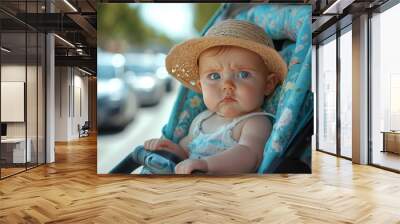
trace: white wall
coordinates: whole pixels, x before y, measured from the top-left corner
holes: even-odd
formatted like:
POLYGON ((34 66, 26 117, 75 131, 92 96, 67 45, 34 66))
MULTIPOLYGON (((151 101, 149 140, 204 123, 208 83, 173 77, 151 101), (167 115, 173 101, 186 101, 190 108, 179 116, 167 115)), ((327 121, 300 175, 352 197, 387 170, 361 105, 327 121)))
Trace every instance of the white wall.
POLYGON ((56 87, 55 100, 56 130, 55 141, 67 141, 79 138, 78 128, 78 124, 83 125, 84 122, 88 120, 88 78, 83 76, 84 74, 72 67, 56 67, 56 87), (81 112, 80 114, 79 106, 81 106, 81 112))
POLYGON ((66 67, 56 67, 55 70, 55 141, 68 141, 68 122, 67 124, 69 114, 68 113, 68 99, 69 101, 68 92, 68 83, 69 85, 68 68, 66 67))

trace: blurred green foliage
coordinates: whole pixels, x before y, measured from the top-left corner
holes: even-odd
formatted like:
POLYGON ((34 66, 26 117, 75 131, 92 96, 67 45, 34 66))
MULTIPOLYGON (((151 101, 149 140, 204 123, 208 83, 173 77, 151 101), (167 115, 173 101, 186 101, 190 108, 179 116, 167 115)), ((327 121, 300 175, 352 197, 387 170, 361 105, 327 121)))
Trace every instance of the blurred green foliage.
POLYGON ((204 28, 217 10, 221 5, 220 3, 198 3, 194 4, 194 26, 196 30, 200 33, 202 32, 204 28))
MULTIPOLYGON (((151 27, 144 23, 140 15, 140 7, 131 7, 127 4, 119 3, 106 4, 98 4, 98 9, 97 16, 98 20, 97 24, 98 38, 98 43, 99 47, 114 51, 124 51, 126 47, 129 47, 145 49, 158 48, 157 50, 163 49, 165 51, 169 49, 174 43, 174 41, 164 34, 158 32, 151 27), (113 45, 109 43, 115 43, 113 45)), ((193 3, 194 15, 194 28, 200 33, 209 20, 221 4, 217 3, 205 4, 207 3, 193 3)))
POLYGON ((107 44, 110 42, 116 42, 120 41, 125 42, 134 47, 138 47, 145 48, 152 44, 157 43, 160 45, 164 45, 164 47, 168 48, 172 45, 172 41, 164 35, 159 33, 155 30, 145 24, 141 18, 139 13, 138 8, 129 7, 129 4, 98 4, 98 43, 100 47, 107 48, 107 44))
POLYGON ((126 39, 131 42, 145 43, 146 37, 152 31, 141 22, 139 14, 137 10, 132 8, 129 8, 127 4, 99 4, 98 9, 98 32, 101 42, 105 41, 109 39, 126 39), (141 32, 135 32, 139 30, 141 32), (133 32, 136 35, 132 35, 133 32))

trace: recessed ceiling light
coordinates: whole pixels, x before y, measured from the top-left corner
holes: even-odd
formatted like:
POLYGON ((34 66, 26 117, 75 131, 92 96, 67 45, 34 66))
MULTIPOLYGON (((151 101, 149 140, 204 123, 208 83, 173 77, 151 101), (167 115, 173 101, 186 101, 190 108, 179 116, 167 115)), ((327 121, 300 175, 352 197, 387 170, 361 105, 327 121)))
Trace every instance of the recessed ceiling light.
POLYGON ((10 53, 12 51, 4 47, 1 47, 1 51, 3 51, 7 53, 10 53))
POLYGON ((69 2, 67 1, 69 0, 64 0, 64 1, 73 11, 78 12, 78 10, 69 2))
POLYGON ((322 14, 342 14, 344 9, 353 3, 356 0, 336 0, 325 10, 324 11, 322 14))
POLYGON ((78 71, 79 70, 84 73, 90 76, 93 75, 87 71, 82 69, 78 67, 78 71))
POLYGON ((74 45, 65 39, 60 36, 56 34, 53 35, 68 45, 74 48, 75 48, 75 45, 74 45))

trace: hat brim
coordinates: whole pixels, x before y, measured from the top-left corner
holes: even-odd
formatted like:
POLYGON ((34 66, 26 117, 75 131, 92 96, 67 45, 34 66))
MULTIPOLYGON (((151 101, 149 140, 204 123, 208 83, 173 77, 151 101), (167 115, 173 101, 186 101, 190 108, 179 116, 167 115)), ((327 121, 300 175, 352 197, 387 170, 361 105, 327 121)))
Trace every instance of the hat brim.
POLYGON ((173 47, 166 58, 166 70, 184 85, 189 88, 201 94, 201 89, 198 81, 199 79, 198 56, 204 51, 209 48, 217 46, 235 46, 250 50, 260 55, 270 72, 275 73, 279 76, 281 82, 283 82, 287 72, 287 65, 279 53, 274 49, 262 44, 253 41, 231 37, 223 36, 225 37, 203 37, 191 39, 173 47))

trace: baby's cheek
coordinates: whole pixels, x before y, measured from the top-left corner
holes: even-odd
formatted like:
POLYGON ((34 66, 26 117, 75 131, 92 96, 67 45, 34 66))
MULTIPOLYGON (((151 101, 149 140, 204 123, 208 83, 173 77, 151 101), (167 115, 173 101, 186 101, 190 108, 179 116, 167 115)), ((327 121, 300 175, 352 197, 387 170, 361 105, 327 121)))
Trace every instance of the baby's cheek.
POLYGON ((256 85, 246 85, 245 87, 244 85, 242 89, 241 87, 241 91, 244 97, 251 98, 255 98, 259 96, 260 94, 260 92, 256 85))
POLYGON ((247 101, 246 103, 257 106, 259 106, 263 103, 264 97, 264 92, 261 90, 255 89, 254 87, 252 88, 246 89, 243 95, 244 99, 247 101))
POLYGON ((213 88, 209 86, 208 87, 204 87, 203 90, 203 97, 210 101, 211 100, 218 97, 218 90, 215 88, 213 88))
POLYGON ((203 94, 203 99, 205 104, 208 109, 212 109, 216 107, 216 105, 215 100, 211 94, 203 94))

